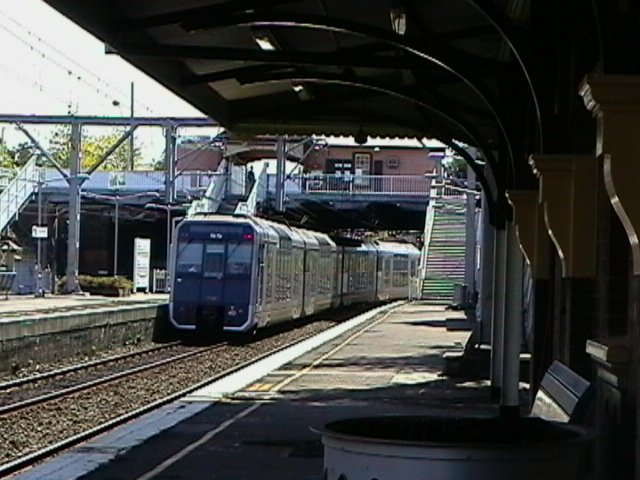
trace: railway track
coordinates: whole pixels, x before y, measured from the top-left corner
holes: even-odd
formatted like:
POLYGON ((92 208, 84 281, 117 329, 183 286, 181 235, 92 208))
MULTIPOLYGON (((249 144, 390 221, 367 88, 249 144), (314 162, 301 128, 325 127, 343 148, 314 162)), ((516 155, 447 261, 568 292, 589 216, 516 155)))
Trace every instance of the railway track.
POLYGON ((272 335, 258 336, 252 343, 226 344, 195 348, 178 356, 127 369, 84 382, 74 379, 71 385, 38 395, 28 395, 24 398, 14 392, 32 390, 32 382, 53 381, 60 387, 66 383, 60 380, 70 375, 77 376, 79 372, 85 374, 110 363, 127 362, 126 357, 140 357, 140 353, 124 355, 116 361, 112 358, 64 369, 54 372, 0 384, 0 414, 0 478, 20 470, 166 404, 280 350, 329 328, 347 316, 342 314, 339 318, 320 320, 300 325, 297 329, 284 331, 276 330, 272 335), (14 401, 7 400, 13 390, 14 401))
POLYGON ((52 370, 37 374, 4 382, 0 382, 0 392, 10 390, 19 387, 66 375, 96 367, 103 365, 141 356, 152 353, 160 352, 182 344, 177 341, 149 348, 137 350, 119 355, 112 356, 89 362, 82 363, 52 370))
POLYGON ((0 384, 0 391, 6 391, 0 398, 0 416, 43 404, 47 402, 82 392, 160 367, 189 359, 224 347, 223 344, 210 347, 181 352, 181 344, 169 346, 157 347, 76 366, 45 373, 11 382, 0 384), (176 353, 157 360, 149 359, 139 366, 137 361, 134 366, 126 366, 125 361, 137 360, 145 356, 161 353, 165 354, 172 349, 176 349, 176 353), (38 385, 45 380, 54 381, 42 386, 38 385), (79 376, 78 372, 83 372, 84 376, 79 376), (70 374, 75 377, 69 379, 70 374), (114 367, 116 371, 111 371, 114 367))

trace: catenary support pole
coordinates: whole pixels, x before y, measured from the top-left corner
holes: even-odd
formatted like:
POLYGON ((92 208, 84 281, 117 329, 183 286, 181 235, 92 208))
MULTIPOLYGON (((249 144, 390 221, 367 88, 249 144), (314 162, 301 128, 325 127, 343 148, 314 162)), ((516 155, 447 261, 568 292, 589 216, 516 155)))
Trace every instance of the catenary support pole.
POLYGON ((174 163, 175 156, 176 126, 170 122, 164 125, 165 141, 164 165, 165 169, 165 202, 169 205, 174 202, 175 182, 175 161, 174 163))
POLYGON ((276 210, 281 212, 284 211, 284 197, 285 191, 284 187, 285 175, 285 142, 284 137, 278 135, 276 146, 277 169, 276 180, 276 210))
POLYGON ((80 213, 81 211, 81 187, 83 180, 78 177, 81 167, 80 163, 81 135, 81 124, 77 121, 71 123, 71 148, 69 166, 70 164, 70 174, 67 179, 69 186, 69 198, 67 254, 66 285, 66 291, 70 293, 78 292, 80 290, 78 282, 79 260, 80 213))
POLYGON ((114 277, 118 275, 118 255, 119 233, 119 197, 117 194, 114 198, 115 205, 114 222, 114 250, 113 273, 114 277))

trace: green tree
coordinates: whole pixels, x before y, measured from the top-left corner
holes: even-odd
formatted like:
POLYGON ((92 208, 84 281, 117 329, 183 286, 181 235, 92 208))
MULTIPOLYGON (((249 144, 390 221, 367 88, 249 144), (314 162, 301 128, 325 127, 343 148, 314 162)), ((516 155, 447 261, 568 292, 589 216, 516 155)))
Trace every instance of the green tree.
POLYGON ((445 167, 448 172, 455 176, 459 178, 466 178, 467 168, 467 163, 463 158, 458 156, 454 156, 451 160, 445 167))
POLYGON ((19 168, 27 162, 33 155, 37 154, 36 148, 28 142, 23 142, 12 148, 7 145, 4 141, 0 141, 0 168, 19 168))
MULTIPOLYGON (((81 144, 81 165, 83 170, 88 169, 95 165, 108 149, 109 150, 123 134, 115 129, 112 133, 101 135, 88 135, 83 133, 81 144)), ((54 131, 50 139, 49 146, 49 151, 52 157, 64 168, 68 168, 70 156, 72 148, 71 125, 62 125, 54 131)), ((125 140, 109 157, 99 168, 103 170, 125 170, 129 168, 130 161, 129 146, 129 142, 125 140)), ((142 155, 139 146, 134 146, 134 165, 141 163, 142 155)))
POLYGON ((14 154, 15 155, 14 151, 8 147, 3 138, 0 142, 0 168, 14 168, 16 165, 14 154))

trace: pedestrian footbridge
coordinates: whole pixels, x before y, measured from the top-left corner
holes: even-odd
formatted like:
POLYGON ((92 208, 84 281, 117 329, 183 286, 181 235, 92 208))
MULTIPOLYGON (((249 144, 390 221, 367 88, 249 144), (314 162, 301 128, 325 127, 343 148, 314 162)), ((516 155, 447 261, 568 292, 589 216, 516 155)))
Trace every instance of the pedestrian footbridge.
MULTIPOLYGON (((248 191, 244 166, 228 165, 225 160, 217 171, 182 171, 169 182, 164 171, 147 170, 125 171, 96 170, 88 178, 83 179, 81 189, 84 208, 89 208, 94 204, 121 204, 143 208, 148 202, 165 203, 168 197, 174 207, 183 207, 185 216, 205 213, 240 214, 254 214, 258 212, 289 222, 306 224, 311 228, 421 229, 424 224, 425 212, 436 176, 432 175, 356 175, 349 177, 336 174, 291 174, 279 182, 276 174, 268 173, 267 168, 257 173, 253 188, 248 191)), ((38 198, 45 204, 63 204, 68 201, 69 184, 62 173, 55 169, 37 167, 33 159, 5 185, 0 195, 0 232, 6 230, 24 208, 35 208, 38 198)))

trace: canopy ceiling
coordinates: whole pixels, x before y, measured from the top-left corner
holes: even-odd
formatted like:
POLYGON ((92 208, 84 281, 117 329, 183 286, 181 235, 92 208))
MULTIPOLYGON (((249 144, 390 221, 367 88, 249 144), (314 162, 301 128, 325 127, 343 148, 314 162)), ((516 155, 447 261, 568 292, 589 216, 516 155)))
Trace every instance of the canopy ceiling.
POLYGON ((108 44, 109 48, 238 135, 345 135, 399 137, 430 136, 458 149, 477 171, 492 204, 509 186, 535 181, 526 162, 526 154, 543 150, 545 128, 553 132, 555 124, 543 125, 546 114, 573 124, 574 99, 559 98, 558 92, 570 97, 570 89, 599 61, 600 37, 582 43, 582 52, 571 67, 562 67, 582 30, 586 38, 598 29, 596 12, 582 2, 565 2, 518 0, 44 0, 108 44), (457 142, 477 147, 490 167, 486 173, 457 142), (576 13, 573 3, 584 5, 576 13))

